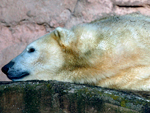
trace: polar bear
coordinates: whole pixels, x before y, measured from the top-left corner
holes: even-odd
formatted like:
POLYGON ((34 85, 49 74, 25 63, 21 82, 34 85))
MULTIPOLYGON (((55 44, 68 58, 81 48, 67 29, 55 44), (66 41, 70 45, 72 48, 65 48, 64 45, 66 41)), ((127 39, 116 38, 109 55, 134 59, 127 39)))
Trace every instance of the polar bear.
POLYGON ((86 84, 119 89, 145 90, 150 91, 150 18, 139 14, 131 14, 129 15, 108 17, 89 23, 78 25, 73 27, 69 30, 64 28, 59 27, 28 45, 24 51, 19 55, 2 68, 3 73, 5 73, 8 77, 10 79, 14 81, 35 80, 55 80, 67 82, 86 84))

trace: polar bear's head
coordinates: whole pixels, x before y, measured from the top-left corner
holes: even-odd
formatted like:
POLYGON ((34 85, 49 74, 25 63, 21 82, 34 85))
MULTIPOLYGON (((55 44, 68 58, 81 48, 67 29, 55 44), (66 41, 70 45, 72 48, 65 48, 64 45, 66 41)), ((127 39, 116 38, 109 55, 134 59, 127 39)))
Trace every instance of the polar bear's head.
POLYGON ((42 80, 46 80, 53 79, 53 76, 55 76, 55 74, 59 72, 60 68, 62 68, 62 67, 64 63, 64 55, 63 57, 64 52, 63 49, 69 47, 73 40, 74 41, 75 40, 74 35, 75 34, 71 31, 60 27, 40 38, 28 45, 24 51, 19 55, 3 67, 2 68, 3 73, 5 73, 8 77, 10 79, 14 81, 21 80, 31 80, 35 79, 42 80))

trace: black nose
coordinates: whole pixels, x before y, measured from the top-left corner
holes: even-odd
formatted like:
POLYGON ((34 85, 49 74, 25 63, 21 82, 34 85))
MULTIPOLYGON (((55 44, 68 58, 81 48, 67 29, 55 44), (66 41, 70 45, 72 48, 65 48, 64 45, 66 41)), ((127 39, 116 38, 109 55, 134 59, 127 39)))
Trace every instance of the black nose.
POLYGON ((10 67, 11 68, 14 64, 14 62, 10 61, 12 62, 10 62, 3 67, 1 68, 3 69, 1 69, 3 73, 7 74, 7 73, 10 67))

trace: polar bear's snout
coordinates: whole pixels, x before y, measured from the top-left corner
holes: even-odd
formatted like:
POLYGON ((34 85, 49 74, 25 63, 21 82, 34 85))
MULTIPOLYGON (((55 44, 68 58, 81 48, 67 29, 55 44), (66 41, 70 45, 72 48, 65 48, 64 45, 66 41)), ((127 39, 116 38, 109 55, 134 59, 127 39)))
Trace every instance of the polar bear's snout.
POLYGON ((2 69, 1 69, 3 73, 5 73, 7 76, 8 71, 15 63, 12 61, 9 62, 9 63, 2 67, 2 69))
POLYGON ((1 68, 3 69, 1 69, 3 73, 7 75, 8 78, 12 80, 19 79, 20 79, 30 74, 28 73, 30 72, 24 71, 23 71, 20 69, 16 69, 13 67, 15 63, 16 62, 11 61, 3 67, 1 68))

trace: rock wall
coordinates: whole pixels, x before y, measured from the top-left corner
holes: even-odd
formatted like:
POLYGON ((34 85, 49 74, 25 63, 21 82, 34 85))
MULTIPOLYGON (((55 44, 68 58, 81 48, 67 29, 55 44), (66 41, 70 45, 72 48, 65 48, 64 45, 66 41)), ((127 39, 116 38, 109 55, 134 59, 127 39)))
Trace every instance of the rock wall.
MULTIPOLYGON (((59 26, 69 28, 75 25, 82 23, 90 22, 96 19, 111 15, 121 15, 129 13, 138 12, 139 12, 146 15, 150 15, 150 1, 148 0, 0 0, 0 68, 5 64, 7 63, 24 49, 26 45, 36 39, 50 31, 59 26)), ((3 75, 0 71, 0 81, 4 81, 8 80, 5 75, 3 75)))
POLYGON ((148 97, 150 96, 148 92, 145 96, 148 96, 146 97, 139 96, 140 92, 136 92, 139 94, 135 94, 135 92, 123 91, 117 91, 103 88, 99 87, 95 87, 84 85, 73 84, 54 81, 29 81, 27 82, 0 82, 0 113, 149 113, 150 111, 150 101, 148 97))

